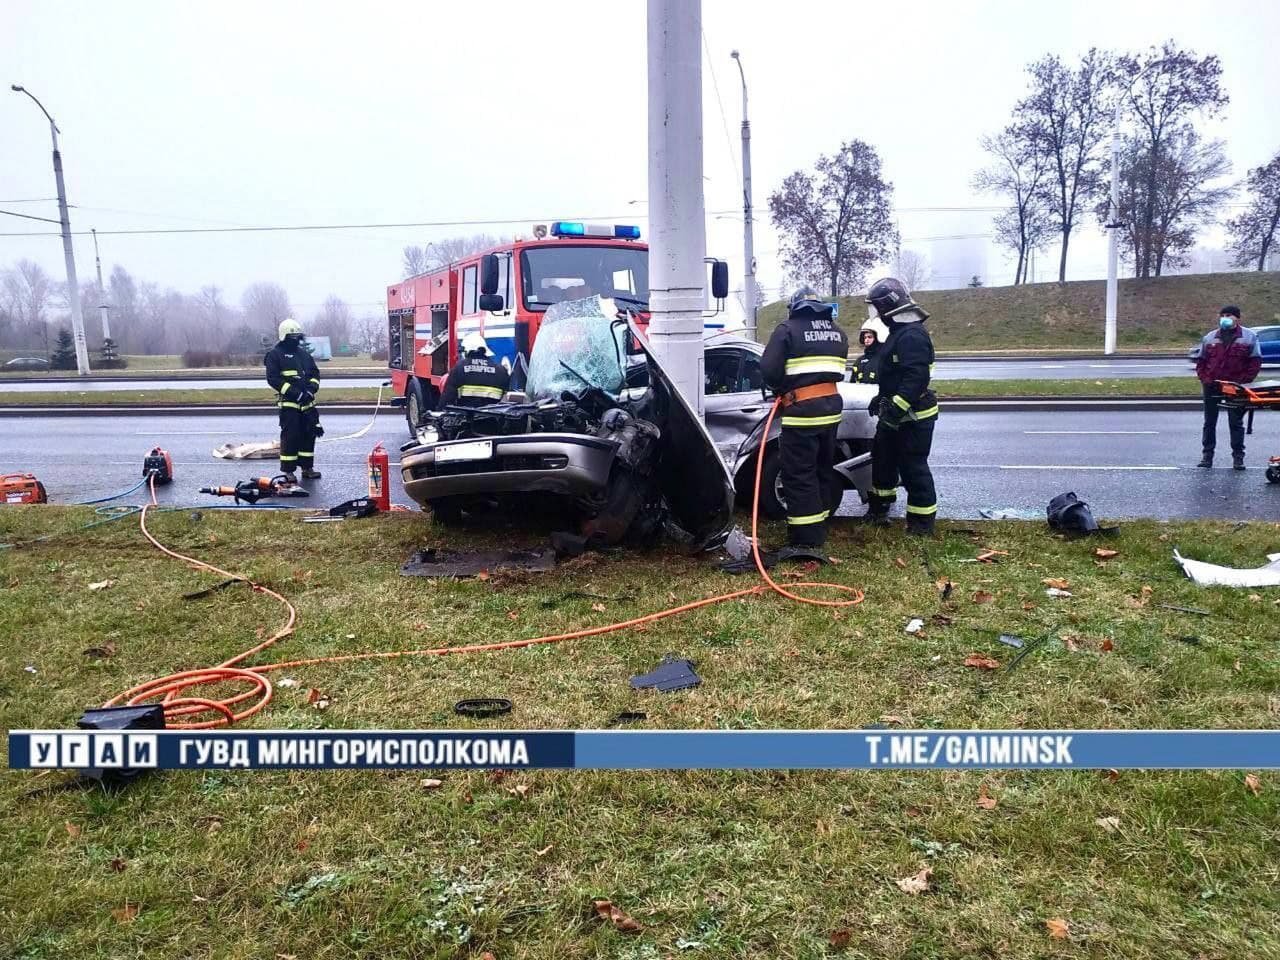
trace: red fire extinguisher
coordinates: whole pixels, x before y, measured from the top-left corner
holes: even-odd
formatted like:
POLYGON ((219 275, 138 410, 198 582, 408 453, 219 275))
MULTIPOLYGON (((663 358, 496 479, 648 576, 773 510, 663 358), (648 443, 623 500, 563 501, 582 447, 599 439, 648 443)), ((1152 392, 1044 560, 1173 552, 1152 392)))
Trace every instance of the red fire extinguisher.
POLYGON ((389 457, 382 443, 378 443, 368 456, 368 496, 377 506, 379 510, 385 512, 390 510, 390 488, 388 479, 389 463, 389 457))

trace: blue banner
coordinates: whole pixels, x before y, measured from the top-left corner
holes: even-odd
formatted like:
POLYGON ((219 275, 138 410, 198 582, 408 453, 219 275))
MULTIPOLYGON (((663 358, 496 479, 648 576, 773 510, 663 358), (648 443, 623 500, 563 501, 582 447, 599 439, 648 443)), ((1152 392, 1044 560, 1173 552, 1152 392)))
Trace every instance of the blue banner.
POLYGON ((16 730, 9 733, 9 766, 14 769, 131 770, 158 769, 407 769, 467 768, 680 769, 1205 769, 1280 768, 1280 731, 1083 731, 1079 730, 909 731, 477 731, 34 731, 16 730))

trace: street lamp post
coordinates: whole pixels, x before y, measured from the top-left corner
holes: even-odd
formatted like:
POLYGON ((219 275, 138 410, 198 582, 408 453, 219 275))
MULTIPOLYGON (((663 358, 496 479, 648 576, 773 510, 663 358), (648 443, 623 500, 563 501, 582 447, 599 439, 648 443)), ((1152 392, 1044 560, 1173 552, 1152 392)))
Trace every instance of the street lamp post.
POLYGON ((58 146, 57 136, 59 131, 53 119, 40 101, 21 85, 11 84, 13 92, 24 93, 38 106, 50 123, 53 149, 53 163, 56 183, 70 306, 78 372, 80 376, 87 376, 90 372, 89 362, 75 266, 61 156, 58 146))
POLYGON ((1121 227, 1119 205, 1119 171, 1121 100, 1117 95, 1111 145, 1111 173, 1109 217, 1106 226, 1108 234, 1108 273, 1106 289, 1104 340, 1104 354, 1109 355, 1115 353, 1117 340, 1118 254, 1119 231, 1121 227))
POLYGON ((741 126, 743 206, 744 222, 744 270, 745 322, 746 335, 753 340, 757 338, 757 304, 758 300, 753 243, 753 218, 749 115, 747 87, 739 51, 733 50, 731 54, 739 69, 742 87, 742 122, 741 126))
POLYGON ((106 299, 106 295, 102 277, 101 264, 96 232, 96 228, 91 230, 93 238, 98 289, 100 304, 99 309, 104 343, 111 339, 109 324, 109 311, 106 299))

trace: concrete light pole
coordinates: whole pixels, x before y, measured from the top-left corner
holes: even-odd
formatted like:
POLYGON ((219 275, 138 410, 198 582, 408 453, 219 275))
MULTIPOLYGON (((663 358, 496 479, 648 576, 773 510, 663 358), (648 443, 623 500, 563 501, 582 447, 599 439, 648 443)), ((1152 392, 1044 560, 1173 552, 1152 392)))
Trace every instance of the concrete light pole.
POLYGON ((733 50, 731 54, 739 69, 742 87, 742 122, 741 126, 743 207, 744 221, 744 294, 746 302, 745 319, 746 336, 753 340, 757 339, 757 303, 758 299, 753 242, 753 218, 749 115, 747 86, 739 51, 733 50))
POLYGON ((703 410, 703 318, 706 244, 704 215, 701 56, 701 0, 649 0, 647 30, 648 66, 648 113, 650 242, 649 255, 651 320, 648 333, 654 352, 690 407, 701 417, 703 410))
POLYGON ((95 228, 91 230, 94 246, 98 289, 100 302, 99 306, 103 340, 106 341, 110 340, 109 320, 109 313, 102 276, 100 256, 95 228))
POLYGON ((1119 201, 1119 172, 1121 99, 1117 96, 1111 143, 1111 168, 1110 201, 1107 229, 1108 235, 1108 275, 1107 279, 1104 336, 1104 353, 1108 355, 1115 353, 1117 342, 1118 260, 1120 220, 1119 201))
POLYGON ((56 183, 68 288, 78 372, 81 377, 90 374, 89 361, 78 287, 61 158, 57 138, 59 131, 54 120, 38 99, 21 85, 11 84, 13 92, 25 93, 38 106, 49 122, 53 147, 53 163, 56 183))

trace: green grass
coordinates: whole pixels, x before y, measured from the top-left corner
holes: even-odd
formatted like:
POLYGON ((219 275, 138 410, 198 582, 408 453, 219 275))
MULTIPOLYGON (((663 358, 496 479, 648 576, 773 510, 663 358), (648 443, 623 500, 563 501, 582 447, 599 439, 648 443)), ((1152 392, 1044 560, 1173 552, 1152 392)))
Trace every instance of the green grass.
MULTIPOLYGON (((274 394, 266 385, 245 388, 217 389, 200 388, 167 390, 51 391, 0 391, 0 406, 25 406, 38 407, 61 406, 159 404, 172 405, 229 405, 251 403, 274 404, 274 394)), ((343 387, 322 389, 321 403, 375 401, 378 394, 378 387, 343 387)), ((388 400, 392 394, 384 389, 383 400, 388 400)))
MULTIPOLYGON (((1246 790, 1242 772, 871 772, 813 773, 440 772, 441 789, 423 789, 420 773, 185 772, 155 775, 118 794, 51 790, 62 774, 0 773, 0 955, 28 958, 148 956, 255 957, 609 958, 1027 957, 1280 957, 1280 791, 1275 773, 1261 773, 1261 795, 1246 790), (592 918, 590 899, 607 896, 645 926, 628 938, 592 918), (891 881, 931 866, 933 890, 911 898, 891 881), (1043 922, 1060 917, 1070 922, 1072 941, 1050 940, 1043 922), (980 784, 999 802, 993 811, 975 807, 980 784), (837 930, 850 931, 843 954, 828 942, 837 930), (1121 827, 1109 834, 1095 820, 1115 816, 1121 827), (132 921, 111 913, 135 905, 132 921)), ((618 710, 645 710, 647 728, 855 728, 895 715, 908 727, 1272 728, 1280 722, 1274 591, 1199 590, 1176 571, 1170 548, 1207 560, 1251 566, 1278 546, 1275 524, 1131 522, 1109 543, 1120 556, 1099 564, 1092 541, 1061 541, 1038 524, 945 524, 934 543, 840 523, 832 533, 829 578, 864 587, 867 603, 842 615, 767 598, 715 606, 635 632, 498 654, 305 668, 251 726, 262 728, 464 727, 450 705, 462 696, 509 695, 514 713, 480 725, 525 728, 603 727, 618 710), (670 695, 632 692, 626 680, 672 650, 695 659, 703 687, 670 695), (971 651, 1009 660, 988 629, 1050 639, 1014 669, 982 674, 961 664, 971 651), (1047 599, 1041 578, 1070 578, 1074 598, 1047 599), (996 566, 961 563, 986 546, 1011 552, 996 566), (1209 608, 1210 619, 1169 612, 1160 602, 1209 608), (333 697, 323 714, 306 705, 312 686, 333 697), (934 586, 941 576, 957 585, 945 604, 934 586), (927 618, 922 635, 903 632, 911 616, 927 618), (979 588, 996 596, 987 606, 970 600, 979 588)), ((298 603, 299 632, 261 660, 537 635, 637 615, 672 602, 742 587, 707 561, 663 552, 572 561, 550 574, 435 583, 398 577, 397 564, 419 545, 524 547, 542 536, 522 526, 444 532, 419 513, 313 527, 286 515, 157 515, 152 528, 165 543, 268 582, 298 603), (638 596, 596 609, 569 591, 638 596)), ((180 594, 212 583, 144 544, 131 520, 77 533, 87 509, 32 507, 0 510, 0 542, 71 530, 59 541, 0 554, 0 716, 6 728, 70 726, 82 710, 158 673, 217 662, 255 642, 256 628, 277 622, 274 604, 234 588, 194 602, 180 594), (116 654, 95 660, 81 651, 111 642, 116 654)))
MULTIPOLYGON (((1090 350, 1101 353, 1105 296, 1105 281, 1074 281, 1063 284, 1043 283, 1012 287, 919 291, 916 297, 930 314, 929 328, 937 348, 944 351, 1090 350)), ((1280 323, 1280 272, 1250 272, 1176 276, 1146 280, 1122 279, 1119 284, 1118 314, 1118 345, 1123 351, 1185 351, 1202 337, 1216 321, 1217 312, 1225 302, 1241 305, 1246 325, 1257 326, 1280 323)), ((866 306, 860 296, 840 298, 840 323, 852 333, 866 318, 866 306)), ((775 303, 761 309, 759 319, 762 339, 786 313, 784 303, 775 303)))
POLYGON ((1091 379, 943 380, 934 381, 931 385, 941 398, 1062 397, 1151 397, 1198 398, 1202 395, 1200 382, 1194 377, 1131 378, 1098 380, 1091 379))

